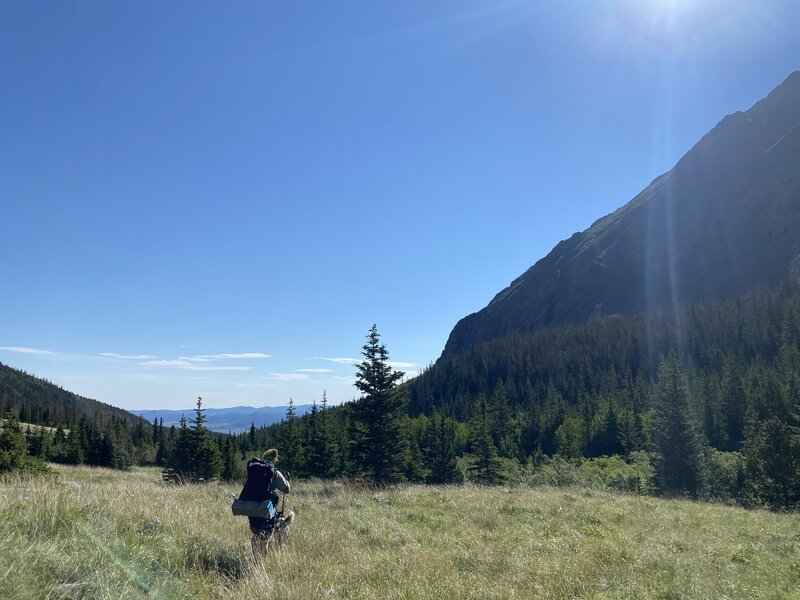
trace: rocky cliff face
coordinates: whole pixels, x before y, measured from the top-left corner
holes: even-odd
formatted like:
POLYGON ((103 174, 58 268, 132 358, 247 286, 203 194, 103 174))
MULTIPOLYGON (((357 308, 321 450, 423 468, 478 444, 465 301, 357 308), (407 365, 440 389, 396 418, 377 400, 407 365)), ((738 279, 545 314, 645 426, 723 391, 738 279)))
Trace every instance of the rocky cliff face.
POLYGON ((483 309, 460 320, 452 332, 443 353, 459 353, 476 341, 490 339, 512 331, 530 331, 552 325, 582 321, 597 315, 638 312, 678 302, 707 300, 737 294, 755 285, 771 285, 787 275, 793 260, 800 254, 800 70, 747 111, 727 116, 695 145, 670 171, 660 177, 626 205, 561 243, 502 291, 483 309))

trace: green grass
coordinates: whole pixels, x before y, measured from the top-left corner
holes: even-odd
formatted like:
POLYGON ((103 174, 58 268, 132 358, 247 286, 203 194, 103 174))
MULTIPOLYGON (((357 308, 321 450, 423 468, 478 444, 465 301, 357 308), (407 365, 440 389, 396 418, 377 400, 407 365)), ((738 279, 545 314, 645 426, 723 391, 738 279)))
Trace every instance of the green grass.
POLYGON ((57 476, 38 479, 7 478, 0 482, 0 597, 7 598, 268 598, 305 600, 326 597, 332 587, 334 598, 401 599, 659 598, 663 599, 800 598, 800 515, 751 511, 728 506, 612 494, 578 489, 533 489, 411 486, 379 491, 339 483, 297 482, 289 502, 297 514, 289 546, 256 563, 251 557, 247 520, 230 514, 231 493, 239 492, 237 485, 178 486, 163 485, 156 469, 135 469, 128 473, 82 467, 56 467, 57 476))

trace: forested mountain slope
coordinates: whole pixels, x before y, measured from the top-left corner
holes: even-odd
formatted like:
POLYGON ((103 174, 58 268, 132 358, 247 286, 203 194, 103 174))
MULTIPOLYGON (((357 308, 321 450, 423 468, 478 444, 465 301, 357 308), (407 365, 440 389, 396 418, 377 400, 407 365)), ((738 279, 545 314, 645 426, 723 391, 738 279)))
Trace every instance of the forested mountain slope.
POLYGON ((46 380, 38 378, 21 371, 0 363, 0 416, 11 410, 21 421, 55 427, 59 426, 70 428, 82 417, 89 420, 107 421, 113 418, 131 425, 150 425, 146 421, 123 409, 72 393, 46 380))
POLYGON ((38 435, 27 435, 27 443, 30 454, 42 459, 71 463, 123 467, 132 463, 150 463, 155 459, 156 453, 155 441, 151 426, 146 420, 119 408, 74 394, 50 382, 0 363, 0 418, 9 414, 23 422, 56 428, 55 435, 45 434, 45 430, 40 428, 38 435), (70 431, 69 436, 65 435, 64 430, 70 431))
POLYGON ((658 366, 671 355, 677 356, 687 372, 692 412, 711 446, 723 450, 738 450, 761 423, 772 418, 800 426, 800 281, 798 264, 791 275, 774 289, 756 288, 739 297, 644 314, 600 317, 578 324, 549 328, 526 334, 515 333, 474 344, 466 352, 442 356, 428 371, 406 384, 411 416, 438 412, 462 422, 475 418, 484 397, 493 413, 496 445, 507 447, 506 455, 524 458, 539 450, 549 455, 564 450, 556 432, 567 420, 575 427, 578 451, 587 457, 621 453, 649 447, 650 428, 648 423, 658 366))
POLYGON ((672 304, 731 297, 757 285, 773 285, 786 276, 791 261, 800 254, 800 72, 795 72, 771 93, 747 111, 729 115, 699 141, 670 171, 657 179, 629 203, 561 243, 495 297, 483 310, 461 319, 450 335, 443 356, 464 352, 476 343, 516 332, 522 333, 561 324, 582 322, 594 316, 637 313, 672 304))
MULTIPOLYGON (((440 483, 459 481, 466 477, 485 484, 506 480, 561 485, 570 481, 587 481, 635 492, 685 493, 782 508, 800 505, 800 260, 778 286, 754 288, 734 298, 679 305, 645 313, 606 316, 525 333, 516 332, 473 344, 467 351, 443 356, 420 376, 400 386, 407 400, 407 414, 400 419, 405 438, 391 447, 406 480, 440 483)), ((283 422, 262 432, 267 446, 280 447, 296 475, 363 476, 363 459, 352 442, 354 432, 367 429, 358 407, 362 400, 283 422)), ((386 419, 386 412, 375 412, 376 418, 386 419)))

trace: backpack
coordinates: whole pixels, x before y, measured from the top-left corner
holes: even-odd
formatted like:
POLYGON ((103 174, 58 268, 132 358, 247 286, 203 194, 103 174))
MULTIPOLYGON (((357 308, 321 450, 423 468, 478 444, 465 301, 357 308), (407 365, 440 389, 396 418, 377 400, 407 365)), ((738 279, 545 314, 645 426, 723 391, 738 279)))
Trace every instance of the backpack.
POLYGON ((247 476, 242 490, 238 498, 233 501, 231 507, 233 514, 237 516, 245 516, 272 519, 276 513, 272 495, 269 488, 275 473, 275 467, 270 463, 254 458, 247 463, 247 476))

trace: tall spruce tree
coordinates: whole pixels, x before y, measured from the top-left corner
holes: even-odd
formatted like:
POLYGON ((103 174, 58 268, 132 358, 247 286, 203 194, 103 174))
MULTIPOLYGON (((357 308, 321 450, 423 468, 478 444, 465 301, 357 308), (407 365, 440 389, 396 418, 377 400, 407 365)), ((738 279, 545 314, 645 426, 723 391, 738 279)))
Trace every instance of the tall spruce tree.
POLYGON ((319 416, 319 433, 321 441, 322 453, 321 467, 322 471, 322 476, 333 476, 339 469, 339 445, 337 441, 337 423, 334 422, 334 417, 330 412, 328 405, 326 390, 323 394, 319 416))
POLYGON ((218 446, 212 437, 210 432, 205 426, 205 416, 202 407, 202 398, 198 397, 195 412, 195 417, 189 430, 189 456, 190 472, 195 481, 200 479, 207 480, 219 476, 222 469, 222 459, 218 446))
POLYGON ((220 476, 224 481, 240 481, 244 479, 244 472, 245 472, 243 460, 233 437, 227 436, 223 441, 221 450, 222 458, 222 466, 220 476))
POLYGON ((705 487, 706 473, 705 452, 707 443, 697 423, 697 418, 690 412, 688 387, 676 356, 673 355, 660 364, 657 384, 653 420, 653 434, 658 456, 656 463, 660 487, 664 493, 688 493, 695 495, 702 493, 705 487))
POLYGON ((316 401, 312 406, 312 410, 306 418, 306 423, 309 440, 307 447, 307 457, 309 474, 319 477, 329 477, 335 474, 338 468, 335 423, 328 407, 327 394, 324 390, 320 407, 316 407, 316 401))
POLYGON ((502 462, 497 455, 497 449, 494 444, 492 436, 493 426, 492 413, 485 397, 482 393, 477 400, 477 410, 472 422, 472 451, 476 459, 469 469, 471 474, 477 483, 493 485, 502 482, 505 478, 502 462))
POLYGON ((28 463, 30 459, 26 442, 26 438, 16 418, 12 413, 8 413, 0 424, 0 473, 7 471, 23 471, 28 463))
POLYGON ((748 439, 744 447, 747 473, 747 492, 751 499, 760 503, 765 503, 774 508, 789 508, 800 505, 800 431, 790 426, 776 418, 772 418, 761 425, 753 436, 748 439))
POLYGON ((316 477, 322 476, 323 469, 321 464, 323 451, 320 434, 320 427, 319 410, 314 400, 311 410, 305 417, 304 427, 306 452, 306 470, 309 475, 316 477))
POLYGON ((428 471, 426 482, 432 484, 458 483, 463 482, 464 476, 458 467, 456 452, 456 437, 454 423, 439 413, 434 413, 425 437, 423 450, 428 471))
POLYGON ((304 473, 301 472, 304 463, 302 441, 302 434, 294 406, 293 399, 290 398, 287 408, 285 422, 284 420, 279 439, 280 445, 280 453, 282 465, 282 470, 289 474, 296 476, 304 473))
POLYGON ((493 424, 492 437, 499 454, 505 458, 515 458, 519 450, 513 419, 513 413, 509 401, 506 389, 502 381, 498 381, 491 395, 490 409, 493 414, 492 420, 493 424))
POLYGON ((403 416, 406 404, 406 397, 397 387, 397 383, 404 376, 403 372, 393 370, 389 363, 389 353, 381 342, 377 328, 374 324, 368 333, 367 341, 362 350, 364 360, 358 365, 355 385, 363 395, 354 403, 353 410, 354 426, 353 463, 359 471, 365 472, 377 484, 387 484, 403 480, 407 460, 408 444, 403 431, 403 416))
POLYGON ((185 477, 189 477, 191 472, 190 455, 191 450, 190 445, 190 434, 185 416, 181 415, 180 423, 178 428, 172 427, 170 431, 171 445, 167 466, 173 469, 185 477))
POLYGON ((555 434, 558 454, 565 458, 578 460, 582 457, 583 453, 585 434, 584 427, 584 423, 579 417, 567 416, 557 428, 555 434))
POLYGON ((159 418, 159 438, 157 444, 157 448, 155 460, 157 466, 166 466, 169 453, 169 444, 167 431, 164 429, 163 422, 163 418, 159 418))

